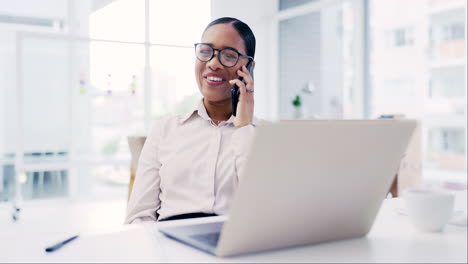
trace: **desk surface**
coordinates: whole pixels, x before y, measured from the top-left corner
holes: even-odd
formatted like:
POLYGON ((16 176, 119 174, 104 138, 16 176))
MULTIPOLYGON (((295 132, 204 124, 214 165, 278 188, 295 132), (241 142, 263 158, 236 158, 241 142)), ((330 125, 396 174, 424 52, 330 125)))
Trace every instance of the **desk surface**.
MULTIPOLYGON (((204 253, 167 238, 157 231, 162 226, 215 221, 224 217, 215 217, 125 226, 113 229, 84 233, 76 240, 53 253, 45 253, 44 248, 71 235, 69 234, 53 234, 43 237, 38 241, 30 241, 25 237, 19 237, 13 241, 0 241, 0 262, 136 262, 446 262, 467 262, 467 227, 448 224, 441 233, 423 233, 413 228, 407 216, 401 213, 402 201, 398 198, 385 200, 371 230, 367 236, 360 238, 292 248, 253 254, 231 258, 218 258, 204 253)), ((463 208, 466 210, 466 202, 463 208)))

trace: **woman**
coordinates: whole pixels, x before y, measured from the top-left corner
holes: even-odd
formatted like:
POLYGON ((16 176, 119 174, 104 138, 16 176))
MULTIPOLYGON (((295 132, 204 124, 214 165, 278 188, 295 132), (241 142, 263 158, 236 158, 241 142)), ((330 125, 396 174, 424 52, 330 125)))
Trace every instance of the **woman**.
POLYGON ((195 44, 196 61, 195 72, 199 89, 203 97, 197 108, 186 115, 174 117, 156 122, 148 135, 140 157, 137 173, 131 197, 128 204, 126 223, 135 223, 143 221, 157 221, 226 214, 241 176, 248 148, 254 135, 254 81, 245 66, 250 62, 254 68, 255 38, 250 28, 244 23, 234 18, 225 17, 212 21, 206 28, 202 35, 201 43, 195 44), (239 86, 240 94, 235 117, 232 114, 231 87, 235 84, 239 86), (245 82, 239 81, 239 77, 243 78, 245 82))

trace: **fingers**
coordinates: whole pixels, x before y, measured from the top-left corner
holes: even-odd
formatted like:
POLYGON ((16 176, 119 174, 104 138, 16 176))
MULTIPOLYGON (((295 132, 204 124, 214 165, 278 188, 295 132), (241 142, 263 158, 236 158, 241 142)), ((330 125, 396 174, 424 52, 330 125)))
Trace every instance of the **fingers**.
POLYGON ((248 90, 253 88, 253 79, 246 67, 244 64, 241 69, 237 71, 237 74, 241 77, 243 77, 245 82, 246 82, 248 90))
POLYGON ((244 82, 238 79, 234 79, 229 81, 229 83, 232 85, 236 84, 239 87, 240 91, 240 97, 243 97, 244 94, 246 94, 246 86, 244 82))
POLYGON ((234 79, 229 81, 231 85, 236 84, 239 88, 240 92, 239 101, 238 105, 236 118, 234 123, 237 128, 247 125, 252 124, 254 108, 254 83, 252 77, 244 65, 240 70, 237 71, 238 76, 243 78, 243 81, 238 79, 234 79), (249 92, 246 92, 248 88, 249 92))

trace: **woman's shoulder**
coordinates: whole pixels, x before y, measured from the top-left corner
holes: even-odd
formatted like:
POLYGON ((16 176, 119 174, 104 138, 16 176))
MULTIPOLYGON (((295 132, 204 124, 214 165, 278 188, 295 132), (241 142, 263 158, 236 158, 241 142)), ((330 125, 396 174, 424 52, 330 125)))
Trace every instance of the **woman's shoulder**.
POLYGON ((153 121, 150 127, 150 131, 154 131, 156 130, 163 131, 175 126, 179 123, 180 117, 179 115, 172 115, 174 116, 170 116, 158 119, 153 121))
MULTIPOLYGON (((178 114, 164 117, 153 121, 150 127, 150 134, 154 134, 156 133, 161 135, 165 135, 169 134, 180 127, 182 123, 191 117, 191 114, 187 113, 183 113, 185 114, 178 114)), ((192 113, 193 115, 193 110, 192 113)))

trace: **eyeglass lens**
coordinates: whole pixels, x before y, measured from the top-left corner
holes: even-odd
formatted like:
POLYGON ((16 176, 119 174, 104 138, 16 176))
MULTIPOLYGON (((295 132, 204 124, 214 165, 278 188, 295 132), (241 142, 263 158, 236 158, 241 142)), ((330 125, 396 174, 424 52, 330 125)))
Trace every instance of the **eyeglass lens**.
MULTIPOLYGON (((222 49, 219 53, 218 57, 220 61, 224 66, 231 67, 235 65, 237 63, 239 56, 234 50, 230 49, 222 49)), ((204 44, 200 44, 196 46, 196 55, 199 60, 206 62, 210 60, 214 57, 214 50, 211 46, 204 44)))

